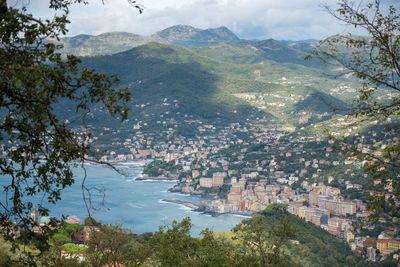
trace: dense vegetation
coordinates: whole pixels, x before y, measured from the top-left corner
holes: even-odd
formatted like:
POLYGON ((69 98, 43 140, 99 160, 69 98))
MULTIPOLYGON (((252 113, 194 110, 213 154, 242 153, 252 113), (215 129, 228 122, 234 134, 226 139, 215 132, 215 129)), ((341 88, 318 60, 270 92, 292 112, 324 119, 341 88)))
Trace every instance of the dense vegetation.
POLYGON ((310 222, 305 221, 296 216, 277 210, 273 205, 260 213, 266 218, 268 224, 273 224, 279 222, 283 217, 287 218, 292 226, 296 231, 296 235, 294 239, 299 241, 300 244, 289 243, 287 246, 289 252, 288 253, 296 264, 303 266, 354 266, 360 259, 352 253, 350 247, 344 242, 339 240, 321 228, 316 226, 310 222))
MULTIPOLYGON (((100 266, 119 263, 128 266, 274 266, 354 266, 362 263, 358 257, 354 255, 345 243, 339 241, 327 232, 314 225, 288 213, 285 209, 285 205, 273 204, 253 217, 242 222, 229 232, 214 233, 207 229, 202 232, 201 237, 194 238, 190 234, 191 225, 190 218, 186 218, 179 222, 174 221, 171 225, 161 226, 158 231, 154 233, 134 234, 118 225, 100 225, 92 219, 85 219, 85 227, 92 227, 93 231, 89 240, 85 241, 86 247, 79 246, 79 241, 71 242, 71 235, 77 231, 82 230, 83 226, 66 224, 54 234, 51 240, 52 247, 49 251, 38 257, 38 262, 52 266, 68 266, 68 264, 78 265, 77 259, 78 255, 85 256, 81 266, 100 266), (70 255, 69 260, 61 256, 61 251, 70 255)), ((2 266, 15 266, 15 255, 9 255, 4 250, 0 250, 4 254, 2 266)), ((34 250, 33 243, 30 248, 34 250)))
POLYGON ((143 170, 143 173, 149 176, 150 177, 157 177, 163 175, 171 175, 176 173, 176 171, 182 168, 180 165, 175 165, 174 161, 167 162, 160 160, 155 160, 148 164, 147 164, 143 170))

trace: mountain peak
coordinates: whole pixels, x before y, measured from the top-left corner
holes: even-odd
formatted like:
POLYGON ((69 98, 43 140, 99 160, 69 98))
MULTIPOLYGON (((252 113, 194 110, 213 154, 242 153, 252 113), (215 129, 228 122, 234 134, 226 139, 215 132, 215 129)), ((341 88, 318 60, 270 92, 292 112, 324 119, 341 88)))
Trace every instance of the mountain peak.
POLYGON ((197 29, 191 26, 183 25, 174 25, 156 33, 151 36, 154 40, 164 42, 173 42, 176 40, 186 40, 190 39, 191 36, 201 31, 200 29, 197 29))
POLYGON ((196 31, 200 31, 200 29, 198 29, 189 25, 184 25, 180 24, 178 25, 174 25, 167 28, 159 32, 177 31, 187 31, 191 32, 196 31))
POLYGON ((230 30, 226 27, 224 26, 220 26, 222 27, 213 28, 205 30, 206 32, 210 32, 219 37, 220 39, 225 40, 224 43, 229 43, 237 41, 239 41, 239 38, 230 30))
POLYGON ((155 41, 176 45, 191 47, 202 46, 221 43, 230 43, 240 40, 232 31, 230 31, 227 27, 223 26, 216 28, 212 28, 204 30, 185 25, 175 25, 156 33, 151 36, 155 41))

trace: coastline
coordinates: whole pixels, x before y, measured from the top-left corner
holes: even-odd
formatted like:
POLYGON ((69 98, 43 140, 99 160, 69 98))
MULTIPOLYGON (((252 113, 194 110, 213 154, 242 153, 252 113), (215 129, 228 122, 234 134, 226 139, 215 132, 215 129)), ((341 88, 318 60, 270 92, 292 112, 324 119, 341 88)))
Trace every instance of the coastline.
MULTIPOLYGON (((242 216, 246 218, 250 218, 255 213, 250 211, 237 211, 221 213, 214 211, 210 210, 206 203, 203 202, 196 204, 189 201, 184 201, 176 199, 170 198, 160 200, 164 202, 172 203, 184 206, 194 211, 205 214, 209 214, 213 217, 217 217, 221 215, 228 214, 233 215, 242 216)), ((194 190, 190 190, 189 192, 182 190, 182 187, 177 183, 172 187, 168 189, 169 192, 190 195, 211 196, 201 191, 194 190)), ((146 176, 140 176, 135 179, 135 181, 169 181, 173 182, 173 181, 177 182, 179 181, 177 177, 170 177, 162 176, 158 177, 146 176)), ((148 162, 144 161, 123 161, 121 162, 112 162, 117 164, 136 165, 136 166, 140 165, 144 166, 148 162)))
POLYGON ((139 167, 143 167, 149 162, 151 161, 147 160, 117 160, 113 159, 115 160, 110 160, 105 162, 112 164, 129 165, 127 166, 131 165, 139 167))
MULTIPOLYGON (((225 217, 221 220, 200 211, 196 211, 196 207, 185 207, 180 204, 168 204, 163 201, 163 208, 159 209, 162 198, 176 198, 191 201, 199 206, 199 198, 194 199, 187 197, 186 199, 176 194, 170 194, 168 190, 176 183, 173 181, 164 181, 160 180, 152 182, 142 182, 134 183, 134 179, 142 174, 142 167, 138 166, 134 163, 125 165, 120 162, 117 167, 130 173, 128 168, 133 168, 132 175, 127 178, 121 176, 113 170, 104 165, 104 168, 96 164, 88 164, 87 169, 88 177, 93 184, 103 185, 107 190, 106 198, 112 199, 110 207, 107 203, 107 209, 102 209, 96 212, 96 219, 105 224, 110 223, 115 223, 114 218, 124 218, 124 226, 130 229, 135 233, 156 232, 160 224, 181 219, 180 215, 187 217, 190 216, 196 223, 191 232, 194 236, 200 236, 200 231, 208 227, 222 231, 228 231, 236 225, 243 218, 234 216, 229 216, 225 217), (149 208, 141 203, 150 204, 149 208)), ((52 211, 51 215, 58 218, 65 214, 77 215, 80 218, 86 218, 85 208, 80 205, 84 202, 76 201, 75 194, 80 195, 80 182, 83 178, 82 171, 79 166, 72 168, 76 177, 75 183, 70 188, 72 194, 66 194, 65 199, 57 204, 57 208, 52 211)), ((8 178, 0 179, 2 185, 7 185, 8 178)), ((176 193, 185 194, 182 191, 176 193)))
POLYGON ((176 193, 184 194, 188 195, 203 196, 214 196, 212 195, 204 193, 206 192, 200 191, 199 191, 191 189, 187 190, 188 191, 183 190, 182 185, 181 187, 178 183, 169 189, 168 190, 169 192, 176 193))
POLYGON ((134 180, 139 181, 149 180, 154 181, 178 181, 177 178, 173 177, 147 177, 141 176, 143 177, 138 177, 134 180))
POLYGON ((225 214, 242 216, 248 218, 253 217, 251 216, 255 213, 254 212, 246 211, 239 211, 223 213, 219 213, 214 211, 208 210, 206 205, 203 203, 196 204, 188 201, 182 201, 182 200, 167 198, 169 199, 163 199, 160 201, 181 205, 189 208, 193 211, 199 212, 204 214, 208 214, 212 216, 213 217, 217 217, 221 215, 225 215, 225 214))
POLYGON ((167 198, 169 199, 163 199, 161 200, 165 202, 172 203, 182 205, 191 209, 195 211, 199 209, 200 207, 200 206, 191 202, 178 200, 179 199, 173 199, 167 198))
POLYGON ((198 211, 203 213, 204 214, 208 214, 212 216, 213 217, 217 217, 221 215, 235 215, 247 218, 251 218, 254 213, 255 212, 247 211, 237 211, 221 213, 215 211, 207 210, 207 207, 205 206, 201 206, 200 209, 194 211, 198 211), (202 207, 205 210, 201 210, 202 207))

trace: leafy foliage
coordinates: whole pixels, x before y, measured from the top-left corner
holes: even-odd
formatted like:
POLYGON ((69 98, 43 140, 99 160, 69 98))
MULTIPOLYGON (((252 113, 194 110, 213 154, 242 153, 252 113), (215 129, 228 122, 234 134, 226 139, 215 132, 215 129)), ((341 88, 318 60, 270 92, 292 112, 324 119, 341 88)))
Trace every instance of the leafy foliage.
POLYGON ((122 228, 121 225, 104 225, 100 227, 99 231, 94 231, 88 242, 88 249, 86 255, 87 260, 91 266, 102 266, 110 264, 114 265, 121 264, 128 266, 140 266, 149 256, 151 251, 147 245, 137 242, 134 238, 133 234, 127 229, 122 228))
MULTIPOLYGON (((44 266, 98 266, 122 264, 126 266, 299 266, 353 266, 358 263, 362 263, 345 244, 339 241, 322 229, 287 212, 285 204, 273 204, 262 212, 236 226, 234 231, 215 233, 207 229, 203 230, 200 237, 191 237, 190 232, 192 225, 189 217, 179 222, 174 221, 170 226, 163 226, 153 235, 149 233, 137 235, 119 225, 103 225, 93 228, 89 240, 85 242, 87 248, 71 243, 62 244, 52 243, 50 250, 42 253, 37 257, 35 262, 44 266), (61 251, 68 253, 70 258, 62 257, 61 251), (78 263, 78 256, 83 256, 85 261, 78 263)), ((15 264, 14 257, 5 256, 5 260, 15 264)))
POLYGON ((98 222, 92 217, 88 217, 84 219, 84 225, 87 226, 98 226, 102 225, 98 222))
MULTIPOLYGON (((26 8, 7 7, 7 2, 3 0, 1 4, 0 17, 0 115, 0 139, 5 157, 0 158, 0 174, 10 178, 10 185, 3 188, 5 197, 0 204, 0 225, 7 240, 22 239, 23 243, 38 238, 39 250, 46 248, 49 230, 57 225, 53 219, 50 225, 42 228, 44 235, 31 232, 34 226, 38 226, 29 216, 29 211, 38 204, 31 201, 25 201, 26 197, 42 194, 45 202, 54 203, 61 199, 61 191, 74 182, 70 162, 83 163, 91 152, 86 140, 90 137, 90 132, 84 131, 79 134, 71 130, 67 122, 60 119, 53 110, 61 102, 67 102, 74 107, 75 111, 82 114, 82 126, 84 127, 84 117, 94 103, 102 104, 111 115, 126 118, 128 108, 125 104, 129 99, 127 88, 116 89, 113 87, 119 83, 116 75, 111 77, 79 65, 80 59, 74 56, 64 58, 55 50, 59 47, 45 40, 49 38, 56 39, 67 32, 69 6, 73 3, 82 3, 83 1, 50 0, 48 7, 56 13, 52 20, 38 19, 27 13, 26 8), (23 234, 18 235, 14 230, 12 221, 16 222, 23 234)), ((43 205, 38 205, 39 215, 48 215, 48 209, 43 205)))
POLYGON ((155 234, 152 240, 155 256, 163 266, 243 266, 247 265, 254 266, 277 266, 285 261, 281 257, 280 250, 282 246, 294 233, 287 221, 283 220, 281 225, 275 225, 271 228, 266 225, 262 215, 253 218, 248 222, 244 224, 239 224, 234 231, 235 233, 234 240, 217 238, 212 232, 206 229, 202 232, 203 238, 194 238, 190 236, 190 229, 192 225, 189 218, 185 218, 179 223, 174 221, 170 228, 162 227, 155 234))
POLYGON ((176 172, 176 170, 183 168, 179 165, 175 165, 174 161, 167 162, 160 160, 155 160, 147 164, 143 170, 143 173, 150 176, 151 177, 155 177, 159 176, 163 174, 163 170, 171 173, 176 172))
POLYGON ((154 234, 152 241, 154 248, 155 256, 160 262, 162 266, 189 266, 191 265, 188 261, 195 253, 197 247, 197 243, 195 239, 190 236, 190 230, 192 226, 189 218, 185 218, 179 224, 177 221, 173 221, 171 227, 167 229, 166 226, 160 226, 159 231, 154 234))
POLYGON ((285 246, 288 250, 282 249, 287 257, 291 260, 290 266, 296 265, 307 266, 353 266, 358 262, 362 262, 351 251, 347 244, 337 239, 326 231, 315 225, 287 212, 282 204, 278 205, 272 204, 263 211, 261 213, 267 225, 275 225, 282 229, 286 228, 280 225, 280 221, 285 220, 289 222, 290 228, 297 234, 290 239, 298 241, 298 243, 287 242, 285 246))
POLYGON ((273 225, 269 227, 263 215, 256 215, 250 220, 240 224, 233 229, 236 234, 236 238, 239 240, 241 245, 237 248, 241 251, 235 257, 239 265, 249 264, 252 266, 277 266, 282 265, 285 261, 282 254, 282 246, 291 238, 295 236, 295 230, 291 227, 290 222, 286 219, 282 219, 279 225, 273 225))
MULTIPOLYGON (((344 68, 345 73, 354 75, 362 81, 362 86, 359 90, 359 94, 352 115, 356 117, 362 115, 365 120, 377 120, 381 122, 397 118, 400 113, 400 38, 399 34, 400 26, 400 12, 395 6, 382 4, 380 0, 368 1, 359 5, 346 0, 339 0, 339 9, 333 10, 327 7, 328 11, 337 19, 357 28, 361 28, 369 34, 367 38, 350 35, 338 36, 321 41, 319 48, 314 54, 321 58, 324 62, 338 64, 344 68), (383 99, 379 96, 384 93, 389 97, 383 99)), ((344 140, 338 142, 348 150, 351 156, 355 157, 364 162, 364 171, 372 176, 375 180, 379 180, 381 184, 376 195, 372 197, 370 208, 374 213, 371 219, 382 217, 389 220, 393 217, 399 218, 398 205, 400 198, 400 161, 400 142, 398 138, 387 140, 380 140, 385 143, 377 142, 370 151, 359 151, 344 140)), ((398 128, 389 129, 396 133, 398 128)))

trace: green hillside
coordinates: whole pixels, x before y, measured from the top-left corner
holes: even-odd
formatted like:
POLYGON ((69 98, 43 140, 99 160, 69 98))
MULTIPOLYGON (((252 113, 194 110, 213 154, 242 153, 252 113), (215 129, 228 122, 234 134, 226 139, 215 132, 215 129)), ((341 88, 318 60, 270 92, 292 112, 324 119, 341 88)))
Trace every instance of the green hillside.
POLYGON ((281 209, 276 205, 271 205, 265 210, 261 212, 269 225, 278 224, 282 218, 287 218, 296 231, 295 237, 293 239, 299 242, 292 242, 287 244, 287 249, 285 252, 291 262, 291 265, 300 266, 354 266, 358 263, 360 263, 360 258, 353 254, 349 246, 344 242, 337 239, 326 231, 310 222, 308 222, 281 209))
MULTIPOLYGON (((114 55, 88 58, 83 59, 85 65, 95 68, 108 74, 117 73, 123 86, 129 86, 132 94, 130 120, 143 120, 149 124, 156 125, 156 121, 160 119, 161 114, 164 119, 171 118, 177 120, 189 117, 198 120, 219 125, 225 125, 231 122, 243 122, 251 115, 270 116, 265 112, 259 111, 247 102, 220 89, 217 85, 220 79, 215 71, 208 71, 205 66, 223 64, 200 56, 187 49, 154 43, 153 43, 114 55)), ((101 114, 95 114, 98 119, 101 114)))
MULTIPOLYGON (((121 125, 108 119, 101 110, 94 108, 88 122, 96 127, 107 122, 116 127, 124 127, 130 130, 135 123, 147 124, 147 128, 166 129, 172 125, 182 125, 182 121, 188 118, 217 126, 227 125, 233 122, 250 123, 264 127, 285 127, 293 130, 300 127, 330 119, 337 114, 345 114, 349 106, 349 96, 355 93, 351 90, 346 91, 339 88, 350 88, 354 84, 344 79, 330 79, 324 76, 326 69, 313 67, 306 64, 298 64, 305 53, 278 42, 270 40, 258 48, 257 44, 245 43, 223 44, 198 48, 187 48, 156 43, 151 43, 112 55, 81 58, 84 65, 109 74, 118 74, 122 86, 129 86, 132 94, 131 109, 128 123, 121 125), (278 52, 287 48, 298 56, 292 58, 288 57, 279 63, 278 52)), ((190 126, 192 133, 197 126, 190 126)))

